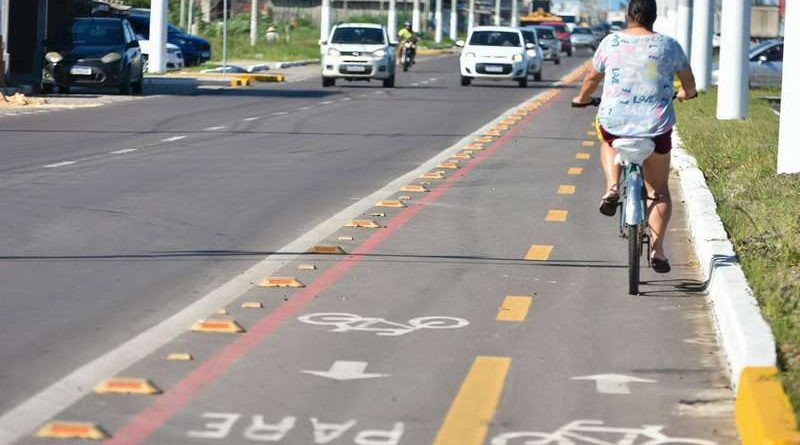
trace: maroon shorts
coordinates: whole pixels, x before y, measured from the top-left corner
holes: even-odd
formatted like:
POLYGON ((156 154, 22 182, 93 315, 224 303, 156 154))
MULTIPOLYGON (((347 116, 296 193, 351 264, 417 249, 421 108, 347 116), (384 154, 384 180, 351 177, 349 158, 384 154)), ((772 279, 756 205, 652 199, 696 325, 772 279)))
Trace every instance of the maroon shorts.
MULTIPOLYGON (((672 136, 672 128, 665 133, 656 136, 652 138, 655 144, 655 152, 663 155, 667 154, 671 151, 672 145, 671 134, 672 136)), ((603 140, 609 144, 612 144, 614 140, 618 139, 621 137, 608 133, 605 129, 600 126, 601 135, 603 140)))

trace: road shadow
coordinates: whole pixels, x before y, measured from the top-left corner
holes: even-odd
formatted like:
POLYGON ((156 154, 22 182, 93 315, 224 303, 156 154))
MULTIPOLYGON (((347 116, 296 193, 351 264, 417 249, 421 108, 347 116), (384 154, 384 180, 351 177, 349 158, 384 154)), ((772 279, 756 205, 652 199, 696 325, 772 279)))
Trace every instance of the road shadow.
POLYGON ((711 257, 709 278, 701 281, 696 279, 686 278, 670 278, 641 281, 642 285, 655 287, 655 289, 651 289, 640 292, 640 296, 674 296, 682 294, 686 296, 691 296, 685 294, 705 294, 718 271, 723 268, 738 265, 738 259, 736 255, 726 255, 716 254, 711 257))

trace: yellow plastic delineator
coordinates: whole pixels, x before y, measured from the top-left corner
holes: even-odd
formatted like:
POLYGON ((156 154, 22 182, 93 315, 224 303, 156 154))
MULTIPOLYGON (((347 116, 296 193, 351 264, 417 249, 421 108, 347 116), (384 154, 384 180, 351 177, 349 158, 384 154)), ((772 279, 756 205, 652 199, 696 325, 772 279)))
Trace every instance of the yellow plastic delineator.
POLYGON ((364 228, 381 228, 380 224, 372 220, 353 220, 345 225, 345 227, 364 228))
POLYGON ((439 171, 435 172, 431 172, 425 173, 420 177, 423 179, 445 179, 446 177, 444 173, 439 171))
POLYGON ((102 382, 95 386, 94 391, 99 394, 138 394, 151 395, 161 393, 161 390, 152 383, 146 379, 134 378, 118 378, 109 379, 102 382))
POLYGON ((482 150, 484 149, 483 145, 479 143, 473 143, 466 145, 464 148, 467 150, 477 151, 482 150))
POLYGON ((316 245, 307 251, 307 253, 316 254, 320 254, 339 255, 346 254, 345 250, 338 246, 316 245))
POLYGON ((489 130, 484 133, 484 137, 498 137, 502 135, 502 133, 501 131, 496 129, 491 129, 493 130, 489 130))
POLYGON ((245 332, 244 328, 239 325, 235 320, 200 320, 191 327, 191 330, 195 332, 216 333, 240 333, 245 332))
POLYGON ((439 165, 438 168, 449 169, 458 169, 462 166, 457 162, 444 162, 439 165))
POLYGON ((476 142, 482 143, 486 143, 494 141, 494 138, 489 136, 483 136, 476 139, 476 142))
POLYGON ((405 204, 398 200, 381 200, 383 201, 379 201, 376 205, 377 207, 396 208, 400 208, 405 207, 405 204))
POLYGON ((582 160, 587 160, 591 158, 591 154, 589 153, 582 152, 576 154, 575 159, 582 160))
POLYGON ((302 264, 298 265, 297 269, 303 271, 312 271, 317 269, 317 266, 313 264, 302 264))
POLYGON ((568 174, 571 175, 578 175, 582 174, 583 170, 583 168, 579 167, 570 167, 568 170, 568 174))
POLYGON ((735 406, 735 414, 737 426, 743 445, 797 445, 800 441, 800 434, 795 416, 788 398, 778 377, 778 370, 774 367, 747 367, 742 371, 738 388, 735 406))
POLYGON ((339 236, 338 239, 340 241, 353 241, 355 237, 347 235, 342 235, 344 236, 339 236))
POLYGON ((101 427, 94 423, 74 422, 66 422, 56 421, 47 424, 38 430, 35 437, 42 438, 71 439, 98 440, 102 440, 110 437, 101 427))
POLYGON ((473 157, 470 153, 466 151, 462 151, 462 152, 454 154, 451 158, 456 159, 466 160, 473 159, 473 157))
POLYGON ((545 220, 549 222, 564 222, 567 220, 568 210, 549 210, 545 220))
POLYGON ((417 185, 411 184, 413 185, 407 185, 402 187, 400 191, 407 192, 422 193, 429 192, 429 189, 428 189, 422 185, 417 185))
POLYGON ((193 360, 193 356, 189 353, 170 353, 166 358, 167 360, 176 361, 191 361, 193 360))
POLYGON ((495 130, 502 131, 507 131, 509 128, 509 126, 501 123, 495 126, 495 130))
POLYGON ((241 308, 250 309, 260 309, 264 307, 262 303, 259 301, 247 301, 249 302, 244 302, 241 304, 241 308))
POLYGON ((260 285, 261 287, 278 288, 302 288, 306 286, 294 277, 271 277, 264 280, 260 285))

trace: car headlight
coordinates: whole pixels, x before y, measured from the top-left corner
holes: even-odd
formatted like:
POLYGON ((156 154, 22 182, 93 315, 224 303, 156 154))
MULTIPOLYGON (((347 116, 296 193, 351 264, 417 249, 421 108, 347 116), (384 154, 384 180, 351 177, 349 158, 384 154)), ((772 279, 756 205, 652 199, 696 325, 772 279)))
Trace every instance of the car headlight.
POLYGON ((472 59, 476 57, 476 54, 472 52, 466 52, 464 56, 465 59, 472 59))
POLYGON ((527 49, 527 54, 531 57, 535 57, 536 53, 535 50, 531 49, 529 49, 528 51, 527 49))
POLYGON ((333 48, 329 48, 327 52, 327 55, 332 56, 339 56, 342 54, 337 49, 333 48))
POLYGON ((523 60, 523 55, 521 54, 514 54, 512 57, 512 61, 518 62, 523 60))
POLYGON ((102 57, 101 60, 103 63, 108 64, 113 63, 118 61, 122 58, 121 54, 120 54, 116 52, 111 52, 102 57))
POLYGON ((376 58, 381 58, 385 56, 386 54, 386 53, 385 49, 379 49, 375 51, 371 54, 376 58))
POLYGON ((60 53, 56 52, 48 52, 45 56, 45 60, 50 63, 54 64, 59 62, 63 60, 63 56, 60 53))

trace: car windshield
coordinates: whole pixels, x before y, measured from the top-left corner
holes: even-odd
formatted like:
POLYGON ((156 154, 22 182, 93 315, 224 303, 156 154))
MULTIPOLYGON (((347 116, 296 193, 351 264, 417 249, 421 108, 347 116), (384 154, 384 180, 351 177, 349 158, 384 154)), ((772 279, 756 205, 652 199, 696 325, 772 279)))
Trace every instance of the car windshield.
POLYGON ((584 35, 592 34, 591 29, 587 28, 576 28, 573 30, 573 34, 586 34, 584 35))
POLYGON ((556 30, 556 32, 566 32, 566 26, 561 24, 550 24, 547 26, 550 26, 556 30))
POLYGON ((519 34, 514 32, 494 31, 477 31, 472 34, 469 44, 479 46, 495 46, 516 47, 520 46, 519 34))
POLYGON ((336 29, 330 42, 340 44, 355 44, 376 45, 380 45, 384 44, 384 34, 382 29, 374 28, 341 27, 336 29))
POLYGON ((522 30, 523 37, 526 43, 530 43, 534 44, 536 43, 535 34, 533 31, 526 30, 522 30))
POLYGON ((124 40, 122 22, 118 20, 98 19, 78 19, 61 32, 56 40, 60 43, 64 43, 72 45, 94 45, 98 46, 115 45, 121 44, 124 40))
POLYGON ((540 39, 554 39, 555 37, 553 31, 550 29, 543 29, 539 28, 541 29, 537 29, 537 33, 540 39))

